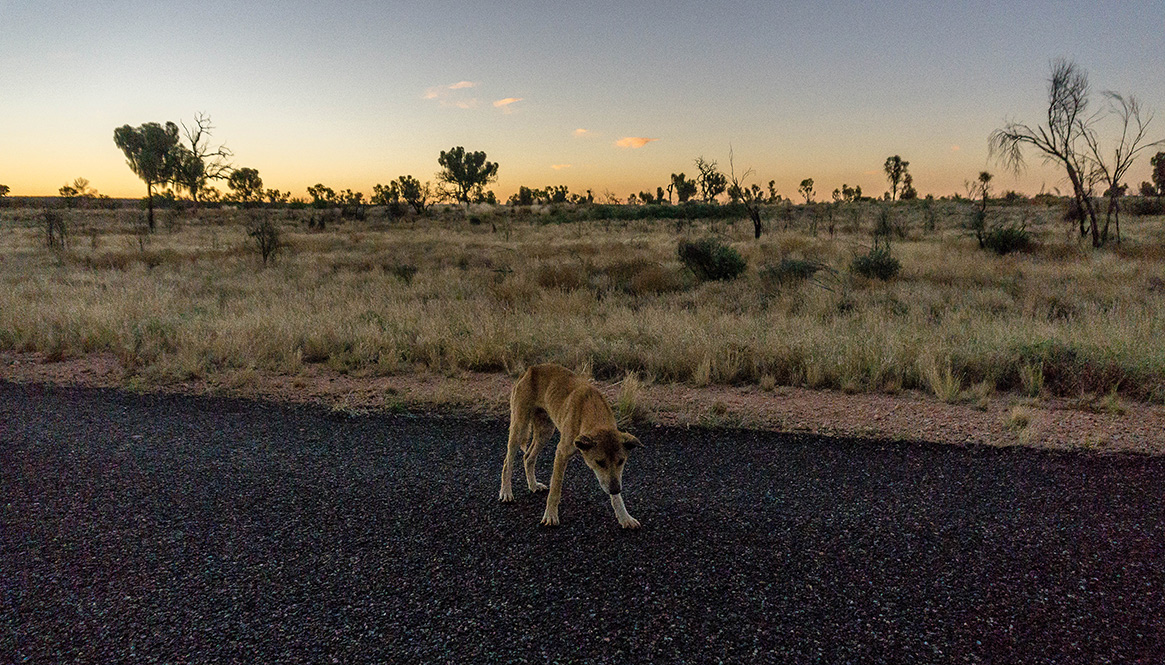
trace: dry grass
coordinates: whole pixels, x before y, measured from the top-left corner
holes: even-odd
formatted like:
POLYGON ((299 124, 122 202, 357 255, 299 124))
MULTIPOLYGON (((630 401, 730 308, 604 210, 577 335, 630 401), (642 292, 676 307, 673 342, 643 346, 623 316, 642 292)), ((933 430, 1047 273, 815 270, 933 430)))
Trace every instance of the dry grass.
MULTIPOLYGON (((390 375, 422 368, 450 374, 463 369, 511 373, 544 360, 591 369, 599 379, 614 379, 636 371, 665 383, 799 385, 855 391, 927 390, 951 402, 966 388, 1066 395, 1120 393, 1127 398, 1165 400, 1165 252, 1155 250, 1165 239, 1162 217, 1121 220, 1127 239, 1120 252, 1083 250, 1064 234, 1057 209, 997 210, 998 215, 1026 215, 1041 244, 1033 254, 1000 257, 980 251, 961 230, 961 211, 942 203, 936 231, 924 231, 920 209, 896 209, 895 224, 901 231, 892 248, 904 267, 899 277, 886 283, 851 278, 845 266, 868 242, 873 215, 861 210, 859 231, 836 237, 809 234, 807 218, 793 216, 789 232, 775 219, 760 242, 751 239, 751 224, 719 221, 683 224, 655 220, 549 223, 539 214, 498 226, 471 223, 456 215, 402 222, 332 222, 325 232, 309 232, 300 213, 278 214, 288 246, 271 266, 246 251, 242 218, 229 211, 207 211, 142 240, 132 211, 71 212, 75 240, 67 253, 44 249, 34 214, 0 209, 0 349, 38 351, 58 360, 94 352, 112 352, 141 380, 157 384, 257 369, 295 375, 314 362, 354 375, 390 375), (719 233, 750 261, 745 276, 732 282, 697 284, 681 268, 674 252, 678 238, 719 233), (784 258, 812 259, 835 270, 829 276, 776 290, 766 287, 756 269, 784 258)), ((838 228, 852 228, 852 216, 843 210, 838 228)))

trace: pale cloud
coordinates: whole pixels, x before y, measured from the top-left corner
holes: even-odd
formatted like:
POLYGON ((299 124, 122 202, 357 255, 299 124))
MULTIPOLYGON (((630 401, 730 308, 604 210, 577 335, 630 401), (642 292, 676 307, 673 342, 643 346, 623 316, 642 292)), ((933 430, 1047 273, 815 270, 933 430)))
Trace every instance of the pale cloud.
POLYGON ((515 112, 511 105, 517 102, 523 101, 523 98, 518 98, 510 97, 502 99, 493 102, 493 107, 502 109, 503 113, 509 114, 515 112))
POLYGON ((630 148, 635 149, 640 148, 647 144, 647 143, 659 140, 658 138, 636 137, 624 137, 616 141, 616 145, 623 148, 630 148))
POLYGON ((961 147, 958 145, 953 145, 952 144, 951 149, 952 152, 956 152, 961 150, 961 147))
POLYGON ((478 83, 469 81, 461 81, 450 85, 433 86, 427 89, 423 95, 423 99, 436 100, 441 106, 445 106, 466 109, 475 107, 478 103, 478 99, 464 97, 461 93, 453 92, 460 90, 476 87, 478 83))
POLYGON ((573 165, 570 164, 555 164, 550 166, 554 170, 561 170, 569 168, 573 165))
POLYGON ((590 133, 588 129, 579 128, 574 130, 573 135, 577 137, 582 137, 587 135, 590 133))

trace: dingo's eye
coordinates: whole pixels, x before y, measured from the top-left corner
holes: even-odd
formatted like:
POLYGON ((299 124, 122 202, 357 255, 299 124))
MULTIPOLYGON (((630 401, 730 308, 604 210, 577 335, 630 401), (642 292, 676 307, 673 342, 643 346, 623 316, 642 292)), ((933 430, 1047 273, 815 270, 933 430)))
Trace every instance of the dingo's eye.
POLYGON ((607 468, 607 462, 604 460, 598 460, 597 463, 599 467, 604 469, 607 468))
POLYGON ((623 459, 618 459, 615 464, 620 466, 624 464, 625 460, 623 459))

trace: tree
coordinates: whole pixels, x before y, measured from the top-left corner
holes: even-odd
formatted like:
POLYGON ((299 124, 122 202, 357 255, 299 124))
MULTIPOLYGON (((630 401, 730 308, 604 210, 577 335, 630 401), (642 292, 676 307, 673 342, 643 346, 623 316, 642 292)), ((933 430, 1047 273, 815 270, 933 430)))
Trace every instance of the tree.
POLYGON ((891 186, 891 201, 896 200, 898 195, 899 186, 903 179, 906 175, 909 162, 902 160, 900 156, 895 155, 887 158, 884 164, 884 169, 891 186))
POLYGON ((387 186, 380 184, 375 184, 373 188, 373 194, 370 201, 372 205, 383 206, 392 206, 400 203, 400 191, 398 181, 393 181, 387 186))
POLYGON ((674 190, 678 203, 686 203, 698 192, 696 180, 692 179, 687 179, 684 173, 674 174, 670 175, 671 181, 670 189, 674 190))
POLYGON ((58 189, 59 194, 65 201, 65 205, 70 208, 75 207, 77 198, 84 199, 91 199, 97 196, 98 192, 90 186, 90 182, 86 179, 82 177, 78 177, 71 184, 67 184, 58 189))
POLYGON ((1140 184, 1139 193, 1141 197, 1152 197, 1157 195, 1157 189, 1151 182, 1145 181, 1140 184))
POLYGON ((903 177, 902 189, 899 195, 899 200, 912 200, 917 199, 918 195, 916 190, 913 186, 913 182, 912 175, 906 172, 903 177))
POLYGON ((331 205, 335 205, 337 201, 336 193, 329 187, 318 183, 315 185, 307 188, 307 192, 312 199, 312 206, 317 209, 321 208, 325 208, 331 205))
POLYGON ((229 188, 235 193, 235 198, 245 206, 261 201, 264 192, 263 187, 263 182, 256 169, 243 167, 234 170, 227 179, 229 188))
POLYGON ((814 182, 812 178, 808 178, 801 181, 798 190, 802 195, 805 198, 806 204, 811 203, 814 192, 814 182))
POLYGON ((1119 216, 1119 198, 1128 187, 1119 184, 1141 151, 1161 144, 1165 141, 1147 142, 1146 135, 1153 116, 1142 117, 1140 102, 1132 96, 1126 98, 1114 92, 1106 91, 1103 95, 1108 99, 1110 112, 1120 123, 1121 133, 1110 159, 1103 155, 1095 132, 1086 132, 1082 135, 1089 150, 1093 166, 1093 177, 1106 185, 1105 196, 1109 199, 1104 226, 1101 231, 1100 243, 1105 244, 1108 238, 1110 222, 1115 221, 1116 242, 1120 243, 1119 216))
POLYGON ((706 161, 702 156, 695 159, 695 164, 699 172, 697 180, 702 193, 702 197, 705 202, 712 202, 720 194, 725 192, 728 184, 728 179, 723 173, 719 172, 715 161, 706 161))
POLYGON ((147 184, 148 215, 148 227, 151 232, 155 229, 154 208, 153 204, 154 187, 170 181, 175 170, 177 157, 175 148, 179 142, 179 127, 172 122, 167 122, 164 126, 157 123, 145 123, 137 128, 125 125, 114 130, 114 141, 118 148, 122 150, 132 171, 147 184))
POLYGON ((1156 188, 1157 196, 1165 196, 1165 152, 1158 152, 1150 159, 1150 163, 1153 168, 1151 178, 1156 188))
POLYGON ((1033 127, 1010 121, 1003 127, 992 132, 989 138, 989 152, 1016 174, 1024 168, 1023 149, 1027 145, 1039 151, 1046 162, 1057 163, 1065 169, 1071 184, 1082 237, 1091 230, 1093 246, 1100 246, 1101 240, 1095 209, 1091 197, 1091 185, 1088 179, 1089 167, 1082 136, 1090 131, 1087 113, 1089 86, 1086 73, 1073 62, 1061 58, 1054 61, 1048 87, 1047 124, 1033 127), (1084 226, 1087 217, 1089 229, 1084 226))
POLYGON ((418 215, 423 214, 433 193, 432 188, 429 182, 422 183, 411 175, 403 175, 391 184, 400 192, 400 197, 407 204, 413 208, 418 215))
POLYGON ((209 144, 211 132, 214 128, 208 115, 196 113, 191 125, 182 124, 182 133, 188 145, 178 144, 175 168, 172 181, 176 186, 187 191, 191 198, 196 211, 211 181, 227 179, 233 167, 228 161, 232 154, 224 145, 212 149, 209 144))
POLYGON ((0 198, 4 198, 8 195, 10 191, 10 187, 6 185, 0 185, 0 198))
POLYGON ((447 151, 441 151, 438 162, 442 169, 437 175, 438 181, 452 188, 451 195, 458 201, 465 202, 467 213, 472 195, 483 196, 484 186, 497 180, 498 164, 487 161, 485 151, 468 152, 461 146, 457 146, 447 151))
POLYGON ((277 189, 268 189, 263 193, 263 197, 269 205, 273 207, 286 205, 290 202, 291 192, 289 191, 281 191, 277 189))
POLYGON ((754 226, 754 238, 759 240, 763 231, 763 226, 760 214, 760 205, 763 201, 763 196, 759 187, 754 184, 752 187, 747 187, 743 184, 747 178, 755 172, 751 168, 747 169, 738 178, 734 170, 734 159, 732 149, 730 147, 730 195, 734 200, 740 200, 744 205, 754 226))

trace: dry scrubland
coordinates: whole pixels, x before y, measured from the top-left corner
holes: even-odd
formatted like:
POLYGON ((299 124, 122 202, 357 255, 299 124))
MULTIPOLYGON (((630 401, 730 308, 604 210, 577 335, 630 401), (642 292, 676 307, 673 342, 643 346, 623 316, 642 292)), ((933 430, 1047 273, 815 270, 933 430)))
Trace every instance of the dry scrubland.
POLYGON ((871 204, 837 212, 837 237, 830 240, 824 216, 810 232, 814 212, 766 210, 768 234, 755 242, 749 221, 577 220, 575 211, 476 210, 469 219, 456 207, 420 219, 388 220, 373 211, 363 222, 331 220, 325 232, 306 228, 311 211, 260 213, 206 209, 195 218, 168 213, 157 233, 145 238, 135 232, 139 211, 67 211, 70 244, 66 251, 45 249, 39 210, 0 209, 0 350, 35 351, 57 360, 95 352, 112 352, 138 381, 156 385, 255 370, 297 375, 313 362, 359 376, 463 369, 517 373, 530 363, 554 361, 612 379, 636 370, 641 381, 717 384, 801 385, 861 392, 923 389, 947 401, 983 399, 996 391, 1165 402, 1165 217, 1123 218, 1124 243, 1117 249, 1093 251, 1080 243, 1058 208, 1021 205, 991 208, 989 220, 1025 220, 1040 242, 1035 252, 1001 257, 981 250, 963 228, 970 207, 939 201, 929 214, 921 203, 892 208, 900 275, 886 283, 849 274, 850 259, 870 246, 876 211, 871 204), (711 234, 721 237, 748 258, 748 272, 732 282, 696 283, 676 259, 677 241, 711 234), (266 268, 248 245, 243 223, 248 214, 272 214, 288 245, 266 268), (784 258, 807 258, 832 267, 806 283, 782 284, 763 268, 784 258))

